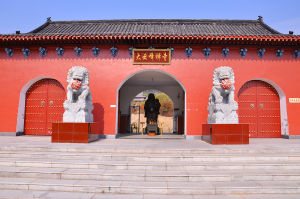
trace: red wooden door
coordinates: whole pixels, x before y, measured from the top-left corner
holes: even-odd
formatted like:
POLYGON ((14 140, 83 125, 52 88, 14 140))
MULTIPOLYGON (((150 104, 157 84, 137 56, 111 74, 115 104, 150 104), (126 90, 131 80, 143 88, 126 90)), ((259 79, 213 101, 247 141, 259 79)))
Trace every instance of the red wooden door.
POLYGON ((243 85, 238 94, 238 98, 239 108, 238 112, 239 114, 239 123, 249 123, 250 137, 259 138, 277 138, 281 137, 280 112, 280 103, 278 94, 276 90, 272 86, 265 82, 256 80, 254 81, 250 81, 243 85))
POLYGON ((55 80, 51 79, 42 79, 31 86, 28 90, 26 94, 25 113, 25 126, 24 131, 25 135, 51 135, 52 131, 52 122, 58 122, 62 121, 62 116, 64 111, 63 104, 65 97, 65 92, 63 88, 60 83, 55 80))

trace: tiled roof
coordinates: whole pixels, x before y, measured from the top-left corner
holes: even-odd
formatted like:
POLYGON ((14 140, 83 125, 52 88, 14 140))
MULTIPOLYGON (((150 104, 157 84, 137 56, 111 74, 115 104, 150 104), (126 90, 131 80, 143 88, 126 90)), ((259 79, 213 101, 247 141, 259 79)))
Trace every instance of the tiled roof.
POLYGON ((300 35, 286 34, 282 34, 268 26, 263 22, 261 16, 256 20, 208 20, 186 19, 143 19, 121 20, 99 20, 77 21, 51 21, 49 17, 45 23, 31 32, 14 34, 0 35, 0 46, 11 46, 15 45, 19 46, 36 45, 57 45, 62 44, 66 45, 81 44, 124 44, 129 45, 150 44, 162 44, 166 45, 175 44, 187 44, 191 45, 195 44, 210 45, 258 45, 289 46, 298 47, 300 44, 300 35))
POLYGON ((266 25, 260 18, 257 20, 196 20, 174 19, 155 19, 123 20, 101 20, 79 21, 55 21, 47 20, 47 22, 41 26, 26 34, 33 35, 179 35, 177 36, 186 35, 258 35, 256 36, 262 35, 269 36, 282 34, 266 25))

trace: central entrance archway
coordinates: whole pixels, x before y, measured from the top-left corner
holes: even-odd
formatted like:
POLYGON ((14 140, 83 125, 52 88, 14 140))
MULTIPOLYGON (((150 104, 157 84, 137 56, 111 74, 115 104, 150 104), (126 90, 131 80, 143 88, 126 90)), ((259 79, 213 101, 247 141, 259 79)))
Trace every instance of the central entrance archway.
MULTIPOLYGON (((166 94, 158 90, 146 90, 136 95, 134 99, 132 99, 130 109, 131 109, 130 114, 130 133, 134 135, 142 135, 146 133, 145 128, 147 123, 147 119, 145 116, 145 103, 149 94, 152 93, 156 96, 154 97, 159 100, 161 106, 159 111, 160 113, 158 116, 158 123, 157 123, 160 130, 157 134, 171 135, 175 133, 173 130, 174 126, 176 123, 174 116, 174 111, 173 100, 166 94)), ((123 131, 122 130, 122 126, 121 125, 120 132, 125 132, 126 132, 127 128, 123 128, 123 131)))
POLYGON ((117 106, 117 112, 116 131, 115 133, 117 137, 125 133, 129 133, 131 129, 130 122, 130 108, 132 99, 139 93, 146 90, 158 90, 166 94, 172 99, 174 108, 174 118, 173 133, 179 133, 186 134, 185 127, 186 127, 185 106, 185 101, 186 91, 182 84, 175 77, 168 73, 163 71, 150 69, 152 70, 145 70, 137 72, 130 76, 120 85, 118 89, 117 106))

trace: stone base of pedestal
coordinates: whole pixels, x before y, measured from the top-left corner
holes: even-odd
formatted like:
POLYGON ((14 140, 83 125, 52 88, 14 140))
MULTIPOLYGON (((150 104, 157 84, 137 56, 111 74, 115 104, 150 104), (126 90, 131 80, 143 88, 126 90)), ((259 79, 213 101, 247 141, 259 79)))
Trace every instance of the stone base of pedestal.
POLYGON ((147 124, 146 129, 146 133, 150 136, 156 136, 154 135, 158 134, 158 125, 156 124, 147 124))
POLYGON ((202 140, 203 140, 214 145, 218 145, 222 144, 223 145, 244 144, 249 144, 249 124, 202 124, 202 140))
POLYGON ((100 136, 99 134, 100 128, 99 123, 53 123, 52 126, 52 142, 61 143, 87 143, 98 140, 100 136))

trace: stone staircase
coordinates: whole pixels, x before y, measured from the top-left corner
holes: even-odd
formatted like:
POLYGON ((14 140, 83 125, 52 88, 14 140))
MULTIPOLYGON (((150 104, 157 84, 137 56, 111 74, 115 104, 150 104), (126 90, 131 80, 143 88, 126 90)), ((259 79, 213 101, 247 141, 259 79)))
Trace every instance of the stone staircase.
POLYGON ((209 198, 214 199, 223 198, 300 198, 300 149, 280 148, 276 149, 233 148, 208 148, 175 150, 165 149, 148 150, 144 149, 128 149, 90 148, 75 144, 66 146, 62 144, 49 147, 35 146, 0 146, 0 198, 123 198, 138 199, 151 198, 209 198))

